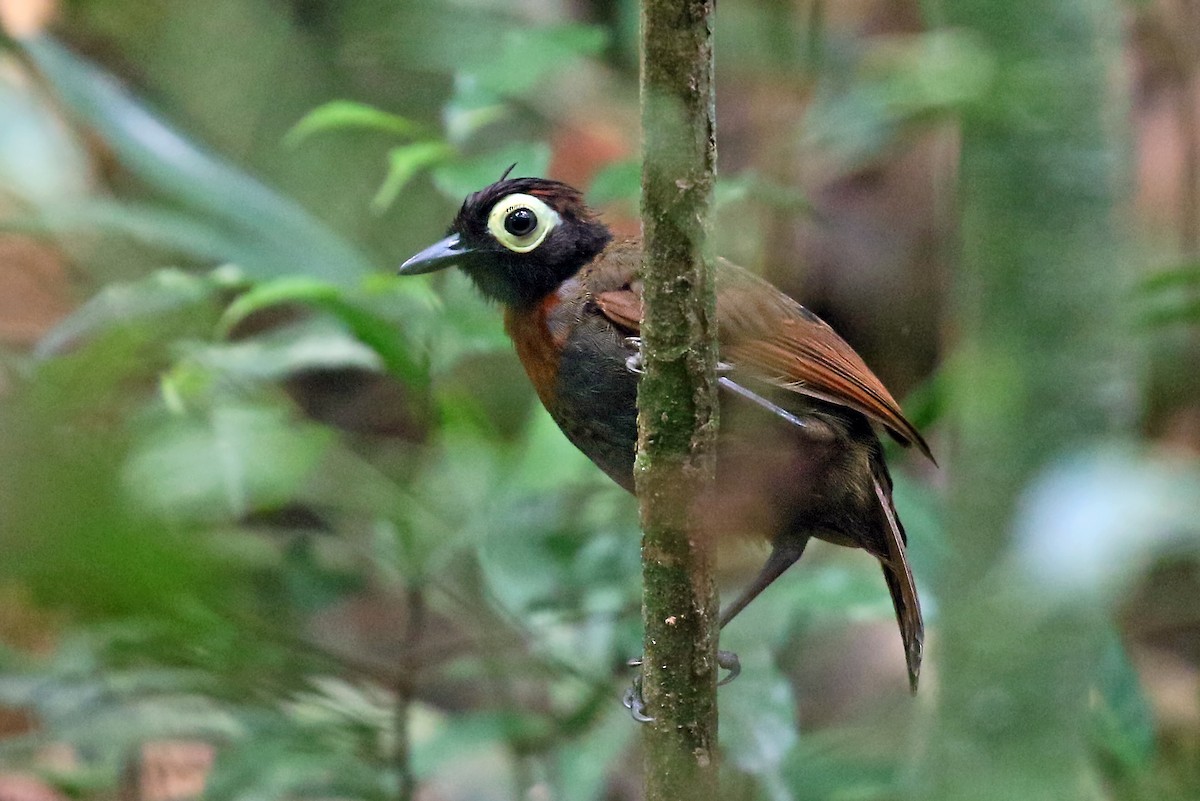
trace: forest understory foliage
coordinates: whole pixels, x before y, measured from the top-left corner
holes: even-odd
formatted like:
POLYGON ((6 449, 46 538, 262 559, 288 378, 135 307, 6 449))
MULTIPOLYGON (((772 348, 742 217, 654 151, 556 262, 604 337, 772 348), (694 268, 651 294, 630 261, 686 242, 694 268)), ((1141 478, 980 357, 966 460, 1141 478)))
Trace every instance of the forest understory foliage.
MULTIPOLYGON (((508 165, 578 185, 619 235, 638 232, 636 3, 525 4, 295 0, 84 0, 5 3, 0 76, 0 797, 83 798, 639 799, 639 732, 619 703, 641 643, 637 506, 568 444, 536 402, 493 309, 457 274, 401 282, 391 275, 398 262, 438 236, 466 194, 494 181, 508 165), (52 11, 43 33, 16 28, 21 12, 52 11)), ((929 434, 942 469, 889 453, 931 634, 923 690, 910 698, 890 602, 869 556, 818 543, 721 637, 745 668, 719 695, 722 797, 767 800, 947 796, 984 775, 995 797, 1190 799, 1200 795, 1200 371, 1200 135, 1196 120, 1199 13, 1191 0, 1093 8, 1079 2, 1014 4, 1060 36, 1050 58, 1034 57, 1019 30, 973 28, 974 3, 942 12, 913 4, 722 1, 716 17, 718 172, 710 248, 764 275, 842 332, 929 434), (1044 386, 1040 425, 964 486, 965 466, 997 422, 1021 418, 1012 388, 1044 386), (1122 366, 1117 374, 1068 372, 1039 342, 1073 342, 1078 332, 1122 366), (1039 149, 1071 113, 1091 120, 1069 147, 1039 149), (1105 308, 1033 305, 1072 288, 1105 308), (970 144, 1015 128, 1030 137, 985 151, 970 144), (1084 83, 1097 93, 1071 102, 1038 101, 1084 83), (1095 405, 1066 404, 1086 380, 1095 405)), ((732 544, 718 553, 720 590, 733 595, 759 567, 764 552, 732 544)))

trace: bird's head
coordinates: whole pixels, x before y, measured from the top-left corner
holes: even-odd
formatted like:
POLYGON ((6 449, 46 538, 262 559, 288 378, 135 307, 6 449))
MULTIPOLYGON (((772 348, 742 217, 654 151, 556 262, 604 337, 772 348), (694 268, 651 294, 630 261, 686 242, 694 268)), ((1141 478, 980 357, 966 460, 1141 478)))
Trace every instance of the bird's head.
POLYGON ((579 191, 563 183, 537 178, 508 178, 507 173, 497 182, 466 197, 445 238, 405 261, 397 271, 402 275, 423 274, 456 264, 470 277, 484 295, 512 307, 535 304, 590 262, 612 240, 609 230, 586 205, 579 191))

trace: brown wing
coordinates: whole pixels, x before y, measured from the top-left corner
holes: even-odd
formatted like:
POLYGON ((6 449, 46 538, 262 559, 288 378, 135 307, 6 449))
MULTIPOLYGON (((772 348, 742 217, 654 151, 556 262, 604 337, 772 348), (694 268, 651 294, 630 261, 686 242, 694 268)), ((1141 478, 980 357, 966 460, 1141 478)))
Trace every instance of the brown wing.
MULTIPOLYGON (((932 461, 932 454, 919 432, 904 417, 898 403, 857 354, 831 327, 767 282, 721 258, 717 264, 718 297, 717 302, 722 358, 737 369, 795 392, 851 408, 882 424, 900 443, 917 446, 932 461)), ((642 315, 641 288, 633 282, 619 289, 597 293, 594 297, 602 313, 622 328, 637 332, 642 315)))

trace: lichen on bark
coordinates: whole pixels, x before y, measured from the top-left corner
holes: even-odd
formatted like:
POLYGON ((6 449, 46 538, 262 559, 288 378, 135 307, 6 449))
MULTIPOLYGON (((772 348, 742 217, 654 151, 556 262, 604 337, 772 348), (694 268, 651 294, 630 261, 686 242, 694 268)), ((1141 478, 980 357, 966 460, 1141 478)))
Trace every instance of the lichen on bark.
POLYGON ((707 490, 713 479, 717 424, 715 296, 712 265, 705 255, 704 244, 715 162, 712 48, 712 2, 645 0, 642 9, 641 85, 643 146, 642 213, 645 243, 644 279, 645 317, 641 331, 645 373, 639 388, 639 447, 636 478, 644 536, 643 545, 645 645, 642 685, 648 711, 656 720, 646 727, 646 797, 651 801, 710 798, 716 795, 716 671, 717 607, 711 546, 696 534, 693 499, 707 490))

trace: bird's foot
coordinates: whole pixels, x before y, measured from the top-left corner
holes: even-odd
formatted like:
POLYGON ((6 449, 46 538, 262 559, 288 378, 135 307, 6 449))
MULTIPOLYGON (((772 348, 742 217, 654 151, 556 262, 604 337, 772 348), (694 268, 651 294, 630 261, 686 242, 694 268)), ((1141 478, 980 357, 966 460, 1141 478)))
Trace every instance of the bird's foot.
MULTIPOLYGON (((654 721, 653 717, 646 714, 646 705, 642 693, 642 679, 640 674, 633 679, 630 687, 625 692, 622 700, 623 704, 630 712, 631 717, 638 723, 649 723, 654 721)), ((628 661, 630 667, 641 667, 642 661, 639 657, 628 661)))
MULTIPOLYGON (((623 695, 622 703, 630 712, 632 718, 639 723, 647 723, 652 722, 656 719, 646 713, 646 705, 642 692, 642 678, 640 674, 633 679, 630 686, 623 695)), ((740 659, 735 652, 726 650, 718 650, 716 659, 718 667, 729 673, 718 681, 717 686, 722 686, 731 682, 739 676, 741 671, 740 659)), ((642 658, 634 658, 627 662, 628 666, 636 668, 642 665, 642 658)))
POLYGON ((738 656, 735 652, 726 650, 718 650, 716 659, 718 667, 727 671, 729 673, 719 680, 717 685, 722 686, 728 684, 734 680, 740 675, 741 669, 740 660, 738 656))
POLYGON ((627 337, 624 341, 626 346, 635 349, 634 353, 627 357, 625 364, 628 371, 639 375, 644 374, 644 365, 641 350, 641 338, 637 337, 627 337))

